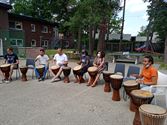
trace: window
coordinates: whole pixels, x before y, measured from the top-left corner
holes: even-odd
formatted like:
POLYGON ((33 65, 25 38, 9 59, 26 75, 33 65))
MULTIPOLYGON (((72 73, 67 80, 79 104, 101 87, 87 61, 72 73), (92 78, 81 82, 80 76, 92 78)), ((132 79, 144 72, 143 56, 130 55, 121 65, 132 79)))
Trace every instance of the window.
POLYGON ((9 21, 9 28, 13 29, 22 30, 22 22, 16 21, 9 21))
POLYGON ((41 46, 44 47, 48 47, 48 40, 42 40, 42 42, 41 46))
POLYGON ((31 44, 32 47, 35 47, 36 45, 36 40, 32 39, 31 44))
POLYGON ((21 39, 11 39, 11 42, 10 42, 12 46, 17 46, 22 47, 23 45, 23 40, 21 39))
POLYGON ((35 24, 31 24, 31 31, 33 32, 37 31, 35 29, 35 24))
POLYGON ((42 26, 42 33, 48 33, 48 27, 46 26, 42 26))

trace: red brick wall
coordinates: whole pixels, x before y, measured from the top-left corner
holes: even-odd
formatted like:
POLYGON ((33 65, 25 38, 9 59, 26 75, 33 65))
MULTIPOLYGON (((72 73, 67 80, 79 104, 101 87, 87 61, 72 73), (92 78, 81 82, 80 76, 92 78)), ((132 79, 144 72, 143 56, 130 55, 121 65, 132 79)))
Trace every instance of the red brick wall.
POLYGON ((8 15, 7 10, 3 9, 0 8, 0 29, 8 29, 9 25, 8 27, 8 15))
POLYGON ((32 47, 28 48, 25 48, 26 56, 26 58, 36 58, 39 54, 39 52, 41 48, 40 47, 34 48, 30 48, 32 47))

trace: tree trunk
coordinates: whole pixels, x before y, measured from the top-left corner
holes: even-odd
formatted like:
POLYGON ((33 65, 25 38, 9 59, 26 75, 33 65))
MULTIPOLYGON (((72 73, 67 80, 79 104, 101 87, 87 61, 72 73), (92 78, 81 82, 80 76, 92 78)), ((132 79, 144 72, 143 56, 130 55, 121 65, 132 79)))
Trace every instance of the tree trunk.
POLYGON ((104 51, 105 47, 105 35, 107 31, 107 24, 106 19, 103 19, 103 20, 100 25, 99 28, 100 29, 99 38, 97 49, 99 51, 104 51))
POLYGON ((81 33, 81 28, 79 28, 78 33, 78 43, 77 46, 78 44, 77 48, 79 52, 81 49, 81 35, 82 31, 81 33))
POLYGON ((164 62, 167 63, 167 34, 165 40, 165 44, 164 57, 164 62))
POLYGON ((94 32, 93 27, 94 26, 89 26, 89 52, 90 56, 93 56, 94 44, 93 35, 93 30, 94 32))

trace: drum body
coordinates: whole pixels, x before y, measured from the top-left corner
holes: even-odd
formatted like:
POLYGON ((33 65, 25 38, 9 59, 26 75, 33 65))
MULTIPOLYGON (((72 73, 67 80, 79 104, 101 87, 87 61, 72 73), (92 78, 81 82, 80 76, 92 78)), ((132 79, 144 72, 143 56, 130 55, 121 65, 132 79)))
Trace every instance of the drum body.
POLYGON ((136 110, 135 115, 133 122, 133 125, 141 125, 141 122, 139 114, 139 107, 143 104, 150 104, 152 100, 154 97, 154 96, 151 92, 143 90, 133 90, 131 93, 131 97, 133 102, 136 106, 136 110))
POLYGON ((92 85, 95 80, 96 76, 98 72, 98 71, 97 67, 93 66, 94 67, 89 67, 88 70, 88 72, 90 76, 90 81, 89 85, 92 85))
POLYGON ((64 80, 64 83, 69 83, 70 82, 69 77, 71 71, 71 67, 63 67, 64 80))
POLYGON ((28 68, 27 66, 22 66, 21 65, 20 70, 22 74, 22 81, 27 81, 27 76, 26 75, 28 68))
POLYGON ((55 76, 57 74, 60 68, 59 66, 55 65, 56 66, 51 66, 51 70, 54 74, 55 76))
POLYGON ((76 66, 73 68, 73 74, 76 75, 80 75, 80 70, 81 72, 82 66, 80 65, 76 66))
POLYGON ((140 116, 142 125, 163 125, 165 124, 165 120, 167 116, 167 110, 161 107, 154 105, 148 104, 144 104, 140 106, 139 109, 140 116))
POLYGON ((108 71, 103 71, 103 78, 105 82, 104 87, 104 92, 111 92, 110 78, 110 75, 114 74, 108 71))
POLYGON ((110 75, 111 87, 112 85, 113 91, 112 100, 116 101, 120 101, 120 96, 119 89, 120 89, 122 85, 123 77, 122 75, 110 75))
POLYGON ((8 80, 9 78, 10 66, 12 65, 8 64, 4 64, 0 66, 1 71, 5 74, 5 80, 8 80))
POLYGON ((44 71, 45 69, 44 65, 38 65, 40 66, 36 66, 37 71, 38 71, 41 79, 43 76, 44 71))
POLYGON ((130 94, 132 90, 136 90, 140 89, 140 84, 137 83, 136 80, 128 80, 124 82, 123 85, 126 93, 130 98, 130 110, 134 112, 136 111, 136 106, 133 102, 131 98, 131 94, 130 94))

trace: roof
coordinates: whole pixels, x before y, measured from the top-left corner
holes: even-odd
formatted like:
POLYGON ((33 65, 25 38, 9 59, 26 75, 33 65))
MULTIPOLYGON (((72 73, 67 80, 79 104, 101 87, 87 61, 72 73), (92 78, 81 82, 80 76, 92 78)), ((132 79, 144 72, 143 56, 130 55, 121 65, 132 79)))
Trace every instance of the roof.
POLYGON ((9 10, 7 9, 12 9, 12 6, 11 5, 0 2, 0 8, 6 9, 9 10))
POLYGON ((54 26, 58 26, 58 23, 54 22, 50 22, 46 20, 38 18, 35 18, 31 16, 23 15, 16 14, 12 13, 8 13, 9 17, 9 20, 11 18, 15 18, 15 19, 23 21, 22 20, 30 21, 37 22, 39 22, 45 24, 54 26))

